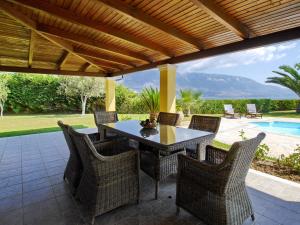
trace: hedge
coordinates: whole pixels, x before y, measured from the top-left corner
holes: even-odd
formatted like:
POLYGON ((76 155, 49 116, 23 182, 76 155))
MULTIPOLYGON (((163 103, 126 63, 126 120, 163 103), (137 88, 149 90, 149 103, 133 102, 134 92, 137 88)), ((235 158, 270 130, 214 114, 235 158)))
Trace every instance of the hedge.
POLYGON ((256 106, 258 111, 265 113, 272 111, 274 111, 295 110, 297 106, 299 101, 297 100, 281 100, 261 99, 240 99, 236 100, 206 100, 202 102, 202 104, 197 105, 192 108, 192 113, 215 114, 219 114, 224 112, 224 104, 232 104, 232 105, 236 112, 245 113, 246 111, 246 104, 252 103, 257 105, 256 106))
MULTIPOLYGON (((60 84, 60 77, 58 76, 18 74, 14 74, 9 81, 8 85, 11 92, 5 105, 5 110, 9 112, 20 113, 41 113, 64 112, 80 112, 81 110, 80 97, 67 97, 57 91, 60 84)), ((210 114, 223 113, 223 104, 232 104, 236 111, 243 113, 246 111, 246 103, 252 103, 256 104, 258 110, 262 112, 266 112, 278 110, 295 110, 299 100, 281 100, 259 99, 241 99, 239 100, 205 100, 200 104, 193 106, 191 110, 192 113, 205 113, 210 114)), ((119 113, 147 113, 147 110, 141 101, 139 94, 122 85, 118 85, 116 91, 116 108, 119 113)), ((89 99, 87 106, 87 112, 91 112, 96 104, 104 105, 104 96, 100 96, 102 97, 89 99)))

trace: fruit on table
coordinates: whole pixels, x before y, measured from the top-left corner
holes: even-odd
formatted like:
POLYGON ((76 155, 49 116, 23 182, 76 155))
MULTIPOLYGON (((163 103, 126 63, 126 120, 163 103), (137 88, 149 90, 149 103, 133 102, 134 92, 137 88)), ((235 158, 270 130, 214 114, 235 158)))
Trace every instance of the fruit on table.
POLYGON ((147 128, 151 128, 156 127, 156 122, 154 121, 151 122, 149 119, 144 120, 146 121, 141 121, 140 124, 141 126, 147 128))

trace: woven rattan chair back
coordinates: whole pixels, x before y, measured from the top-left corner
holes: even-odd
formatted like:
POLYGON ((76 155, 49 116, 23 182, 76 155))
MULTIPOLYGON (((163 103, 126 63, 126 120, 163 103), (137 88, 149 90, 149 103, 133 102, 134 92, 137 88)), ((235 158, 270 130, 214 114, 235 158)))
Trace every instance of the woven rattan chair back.
POLYGON ((95 111, 94 114, 94 118, 96 126, 97 124, 110 123, 116 122, 118 121, 118 117, 116 112, 114 111, 110 112, 102 111, 95 111))
POLYGON ((86 171, 88 171, 88 174, 92 176, 95 176, 96 171, 95 170, 93 163, 96 159, 95 155, 93 154, 98 154, 92 143, 86 134, 84 134, 77 132, 71 127, 70 126, 68 130, 70 135, 70 136, 75 145, 78 150, 81 160, 82 160, 83 168, 86 171))
POLYGON ((64 173, 64 179, 66 179, 70 185, 71 191, 72 193, 76 193, 76 189, 79 184, 81 177, 83 167, 81 159, 78 151, 68 131, 68 130, 70 126, 66 125, 61 121, 57 121, 58 125, 60 126, 62 130, 67 144, 70 152, 70 156, 64 173))
POLYGON ((69 125, 64 124, 62 121, 58 121, 57 123, 60 127, 62 130, 67 144, 70 151, 70 154, 73 154, 77 156, 78 158, 79 156, 79 154, 73 142, 72 141, 70 136, 68 132, 69 125))
POLYGON ((137 150, 132 150, 118 140, 103 142, 97 145, 97 150, 87 135, 78 133, 70 127, 69 130, 70 135, 76 146, 79 151, 83 164, 83 174, 77 191, 76 196, 80 201, 88 210, 87 210, 92 217, 90 223, 94 225, 95 217, 105 213, 123 205, 133 202, 138 202, 139 198, 139 155, 137 150), (110 153, 114 150, 114 154, 110 153))
POLYGON ((247 140, 239 142, 235 142, 230 149, 223 163, 222 167, 224 168, 224 172, 227 173, 226 177, 226 183, 224 187, 224 192, 229 191, 244 182, 252 161, 255 155, 256 150, 258 146, 265 137, 265 133, 260 133, 254 138, 247 140))
POLYGON ((217 133, 220 125, 221 119, 220 117, 202 116, 197 115, 193 115, 191 119, 191 121, 189 125, 189 129, 201 130, 214 133, 217 133))
POLYGON ((176 113, 170 113, 164 112, 160 112, 157 119, 157 122, 161 124, 166 125, 174 126, 178 125, 179 120, 180 116, 180 114, 176 113))

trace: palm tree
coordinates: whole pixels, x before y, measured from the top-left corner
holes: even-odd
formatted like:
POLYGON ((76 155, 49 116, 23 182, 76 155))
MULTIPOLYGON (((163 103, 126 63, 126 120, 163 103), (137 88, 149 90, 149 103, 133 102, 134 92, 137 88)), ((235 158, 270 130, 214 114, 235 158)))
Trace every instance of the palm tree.
MULTIPOLYGON (((278 71, 272 71, 272 72, 277 74, 281 76, 279 77, 268 77, 266 83, 273 83, 278 84, 287 88, 291 90, 300 98, 300 75, 298 71, 300 70, 300 62, 293 67, 286 65, 280 66, 279 69, 280 69, 284 72, 278 71)), ((300 113, 300 101, 296 110, 297 113, 300 113)))
POLYGON ((200 91, 196 91, 191 89, 181 89, 180 92, 180 96, 179 103, 183 109, 185 116, 189 116, 191 112, 190 112, 192 104, 193 105, 198 104, 201 102, 201 98, 202 94, 200 91))
POLYGON ((150 87, 148 88, 144 88, 141 94, 141 97, 142 101, 148 109, 149 111, 150 117, 150 121, 152 121, 156 120, 159 111, 160 95, 160 94, 157 88, 150 87))

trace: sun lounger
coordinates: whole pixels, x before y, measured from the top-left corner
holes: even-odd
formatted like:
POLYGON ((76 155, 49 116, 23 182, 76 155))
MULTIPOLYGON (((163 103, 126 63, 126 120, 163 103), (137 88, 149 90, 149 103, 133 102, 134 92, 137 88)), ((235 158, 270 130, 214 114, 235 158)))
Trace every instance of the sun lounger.
POLYGON ((257 112, 256 105, 254 104, 247 104, 247 110, 246 117, 248 117, 253 118, 258 117, 262 118, 262 113, 257 112))
POLYGON ((241 118, 240 114, 239 113, 235 113, 233 108, 231 104, 224 104, 224 117, 228 117, 228 116, 232 118, 241 118))

